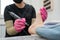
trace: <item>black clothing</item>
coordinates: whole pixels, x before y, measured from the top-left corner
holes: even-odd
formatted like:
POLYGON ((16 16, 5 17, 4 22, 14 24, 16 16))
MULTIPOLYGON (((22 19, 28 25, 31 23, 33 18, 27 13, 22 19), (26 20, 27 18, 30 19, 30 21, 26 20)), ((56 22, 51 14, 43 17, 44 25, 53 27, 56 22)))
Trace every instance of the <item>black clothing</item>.
POLYGON ((29 26, 25 26, 27 27, 21 32, 15 35, 11 35, 13 36, 9 35, 6 31, 6 37, 19 36, 30 35, 28 32, 28 29, 31 24, 32 20, 32 18, 36 18, 36 13, 34 8, 30 5, 26 4, 24 8, 19 8, 14 4, 13 4, 6 6, 6 7, 4 11, 4 21, 13 20, 13 24, 15 20, 9 13, 9 11, 14 12, 14 13, 22 18, 26 18, 26 22, 30 25, 29 26), (25 33, 24 31, 25 29, 25 33))

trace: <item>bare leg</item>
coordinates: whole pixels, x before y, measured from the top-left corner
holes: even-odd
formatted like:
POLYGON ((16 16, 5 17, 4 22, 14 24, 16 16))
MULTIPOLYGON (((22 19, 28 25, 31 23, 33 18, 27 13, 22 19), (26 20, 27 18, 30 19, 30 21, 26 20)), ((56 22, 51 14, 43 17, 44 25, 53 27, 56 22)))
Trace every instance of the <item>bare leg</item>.
POLYGON ((41 27, 43 24, 42 18, 40 14, 41 13, 37 13, 36 15, 36 19, 34 23, 29 27, 28 32, 31 34, 36 34, 35 28, 36 29, 37 27, 41 27))

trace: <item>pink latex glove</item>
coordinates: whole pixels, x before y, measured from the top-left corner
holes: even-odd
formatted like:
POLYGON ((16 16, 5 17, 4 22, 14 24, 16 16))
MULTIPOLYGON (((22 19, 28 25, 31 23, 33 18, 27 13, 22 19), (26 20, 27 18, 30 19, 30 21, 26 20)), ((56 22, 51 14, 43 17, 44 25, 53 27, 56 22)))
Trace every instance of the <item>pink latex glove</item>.
POLYGON ((41 7, 43 8, 40 8, 40 12, 42 17, 43 23, 47 18, 47 11, 45 7, 41 7))
POLYGON ((25 27, 25 22, 26 22, 25 18, 20 18, 22 19, 16 19, 14 23, 14 27, 17 32, 21 32, 25 27))

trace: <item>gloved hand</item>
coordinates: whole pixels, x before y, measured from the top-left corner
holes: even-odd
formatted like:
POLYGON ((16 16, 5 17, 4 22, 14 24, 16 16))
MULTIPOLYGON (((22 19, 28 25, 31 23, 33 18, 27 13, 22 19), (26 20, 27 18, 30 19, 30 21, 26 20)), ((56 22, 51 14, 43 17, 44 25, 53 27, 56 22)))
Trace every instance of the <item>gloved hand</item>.
POLYGON ((42 17, 43 23, 47 18, 47 12, 45 7, 41 7, 43 8, 40 8, 40 12, 42 17))
POLYGON ((21 32, 25 27, 25 25, 26 19, 24 18, 20 18, 22 19, 16 19, 14 23, 14 27, 17 32, 21 32))

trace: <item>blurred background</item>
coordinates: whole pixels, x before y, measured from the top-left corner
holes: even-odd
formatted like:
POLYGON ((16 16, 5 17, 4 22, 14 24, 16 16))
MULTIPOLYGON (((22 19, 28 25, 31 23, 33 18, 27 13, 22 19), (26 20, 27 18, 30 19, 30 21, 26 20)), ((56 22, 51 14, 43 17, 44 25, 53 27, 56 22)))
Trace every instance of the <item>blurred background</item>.
MULTIPOLYGON (((52 22, 50 21, 54 22, 52 21, 56 22, 60 22, 60 0, 50 0, 51 4, 52 5, 50 5, 52 9, 46 11, 48 11, 48 17, 46 21, 45 20, 45 24, 47 22, 52 22)), ((4 37, 5 35, 5 25, 3 16, 4 14, 4 8, 8 5, 13 3, 13 1, 11 0, 0 0, 0 37, 4 37)), ((33 5, 36 11, 37 14, 39 10, 39 9, 44 6, 44 2, 43 1, 45 0, 24 0, 25 2, 31 5, 33 5)))

